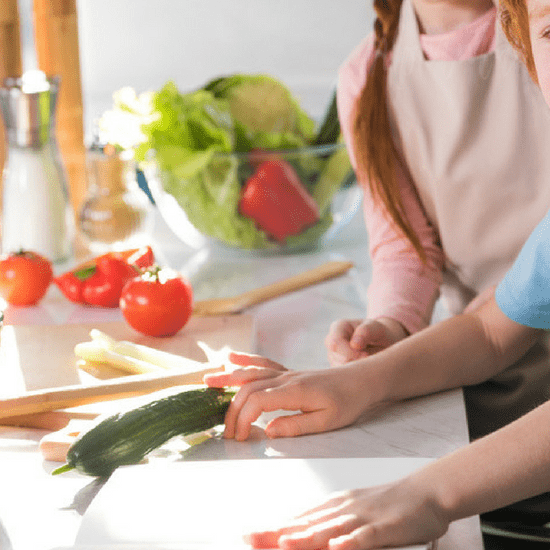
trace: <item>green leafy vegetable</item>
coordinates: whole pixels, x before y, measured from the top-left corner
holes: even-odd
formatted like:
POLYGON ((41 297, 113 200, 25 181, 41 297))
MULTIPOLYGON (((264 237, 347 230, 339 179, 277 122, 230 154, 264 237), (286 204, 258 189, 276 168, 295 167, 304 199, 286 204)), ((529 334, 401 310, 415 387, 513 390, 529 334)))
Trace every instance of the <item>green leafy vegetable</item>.
MULTIPOLYGON (((180 92, 174 82, 169 81, 158 91, 138 96, 130 88, 115 94, 115 109, 103 121, 103 130, 108 125, 120 127, 122 121, 132 132, 132 140, 125 140, 126 148, 131 148, 138 162, 154 161, 157 166, 161 184, 165 191, 174 197, 196 229, 202 233, 229 245, 249 249, 265 249, 278 246, 248 218, 239 213, 238 206, 242 188, 257 166, 244 154, 253 150, 268 151, 286 151, 284 158, 293 166, 301 181, 320 207, 321 219, 301 234, 287 238, 286 244, 292 248, 299 248, 316 241, 332 224, 332 215, 328 207, 334 194, 341 185, 344 171, 350 168, 345 146, 334 149, 334 144, 327 145, 326 154, 318 155, 304 152, 317 138, 314 121, 301 108, 288 88, 272 77, 265 75, 234 74, 213 80, 200 89, 185 93, 180 92)), ((124 148, 122 136, 113 131, 108 142, 124 148)), ((330 120, 324 122, 334 128, 338 121, 330 120)), ((329 109, 329 117, 337 117, 335 109, 329 109)))
POLYGON ((240 196, 241 188, 237 175, 237 160, 231 156, 213 158, 208 166, 198 172, 191 178, 182 179, 170 171, 166 171, 161 175, 165 191, 172 195, 185 212, 190 222, 202 233, 233 246, 240 246, 247 249, 264 248, 269 246, 268 238, 264 233, 256 229, 254 221, 238 214, 238 204, 240 196))
POLYGON ((212 92, 216 98, 227 99, 234 120, 239 127, 239 141, 236 151, 246 151, 256 147, 271 149, 287 149, 300 147, 309 144, 314 137, 315 123, 301 108, 289 89, 280 82, 270 76, 261 74, 236 74, 216 79, 205 86, 205 90, 212 92))
POLYGON ((186 94, 181 94, 173 82, 168 82, 153 98, 154 120, 142 126, 142 130, 148 140, 136 148, 135 155, 136 160, 143 161, 151 149, 155 152, 155 159, 161 169, 170 173, 179 178, 191 178, 208 166, 214 154, 218 152, 230 152, 234 149, 235 129, 227 101, 215 98, 209 91, 199 90, 186 94))

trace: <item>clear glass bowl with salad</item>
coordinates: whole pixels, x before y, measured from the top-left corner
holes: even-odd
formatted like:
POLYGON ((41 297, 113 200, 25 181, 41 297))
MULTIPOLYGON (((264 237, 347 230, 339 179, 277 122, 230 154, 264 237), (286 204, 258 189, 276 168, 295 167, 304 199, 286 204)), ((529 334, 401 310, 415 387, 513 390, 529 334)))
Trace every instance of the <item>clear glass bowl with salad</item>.
POLYGON ((173 82, 169 82, 159 91, 131 102, 118 98, 118 110, 138 116, 143 139, 134 149, 134 155, 143 170, 154 200, 167 224, 184 243, 198 248, 210 240, 238 249, 273 251, 292 251, 313 247, 336 224, 341 224, 361 200, 346 148, 341 139, 334 95, 319 126, 301 107, 285 85, 268 75, 236 74, 218 78, 191 92, 181 93, 173 82))
POLYGON ((157 163, 151 163, 145 171, 149 187, 161 214, 169 227, 186 244, 193 247, 203 246, 210 238, 229 246, 247 250, 290 251, 312 248, 331 228, 334 232, 359 205, 360 193, 353 175, 348 169, 342 170, 342 157, 348 157, 344 144, 328 144, 281 151, 253 151, 249 153, 219 153, 214 156, 207 167, 190 180, 179 179, 170 172, 159 171, 157 163), (194 191, 186 191, 191 186, 194 191))

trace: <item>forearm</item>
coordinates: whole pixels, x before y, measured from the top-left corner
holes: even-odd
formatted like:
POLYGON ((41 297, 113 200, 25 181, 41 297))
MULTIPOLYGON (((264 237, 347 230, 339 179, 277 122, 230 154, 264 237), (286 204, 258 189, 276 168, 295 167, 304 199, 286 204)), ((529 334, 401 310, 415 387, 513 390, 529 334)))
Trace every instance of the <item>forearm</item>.
POLYGON ((428 487, 435 499, 450 521, 490 511, 550 490, 550 432, 547 428, 550 424, 550 403, 546 403, 507 426, 432 463, 412 476, 411 481, 424 489, 428 487))
POLYGON ((363 371, 365 389, 374 391, 381 401, 392 402, 453 388, 480 383, 500 372, 522 356, 537 340, 539 332, 512 322, 501 313, 495 302, 491 301, 475 314, 459 315, 431 326, 395 344, 384 351, 356 363, 363 371))

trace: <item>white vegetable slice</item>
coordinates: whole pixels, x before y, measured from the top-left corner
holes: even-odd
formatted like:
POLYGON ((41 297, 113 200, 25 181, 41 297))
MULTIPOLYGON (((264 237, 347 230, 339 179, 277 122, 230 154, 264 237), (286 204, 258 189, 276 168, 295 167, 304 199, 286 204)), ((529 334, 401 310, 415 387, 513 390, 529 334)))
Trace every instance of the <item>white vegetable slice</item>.
POLYGON ((115 352, 104 347, 96 341, 86 342, 77 344, 74 351, 76 356, 87 361, 107 363, 134 374, 138 374, 163 371, 163 369, 157 365, 147 361, 142 360, 115 352))
POLYGON ((179 355, 159 350, 143 345, 124 340, 118 341, 108 335, 97 329, 92 329, 90 333, 93 342, 101 345, 106 349, 124 356, 149 363, 155 365, 160 368, 169 369, 178 368, 192 372, 198 370, 198 367, 204 367, 203 364, 179 355))

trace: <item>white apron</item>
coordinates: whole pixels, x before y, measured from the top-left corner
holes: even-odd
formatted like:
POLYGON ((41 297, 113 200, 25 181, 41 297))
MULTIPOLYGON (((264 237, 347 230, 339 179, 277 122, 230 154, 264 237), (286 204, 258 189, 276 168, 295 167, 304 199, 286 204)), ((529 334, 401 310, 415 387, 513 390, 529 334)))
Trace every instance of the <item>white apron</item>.
MULTIPOLYGON (((550 111, 540 92, 504 35, 497 18, 495 51, 463 61, 426 60, 421 47, 418 25, 411 0, 403 0, 398 33, 388 74, 389 103, 396 147, 409 171, 430 222, 437 228, 446 259, 442 293, 452 314, 459 313, 480 292, 499 281, 510 267, 528 236, 550 207, 550 111)), ((550 363, 546 345, 541 344, 532 349, 525 358, 491 381, 465 390, 471 436, 476 437, 502 426, 549 398, 550 363)))

